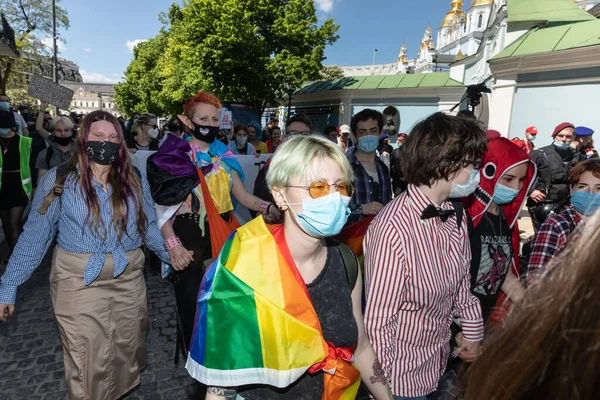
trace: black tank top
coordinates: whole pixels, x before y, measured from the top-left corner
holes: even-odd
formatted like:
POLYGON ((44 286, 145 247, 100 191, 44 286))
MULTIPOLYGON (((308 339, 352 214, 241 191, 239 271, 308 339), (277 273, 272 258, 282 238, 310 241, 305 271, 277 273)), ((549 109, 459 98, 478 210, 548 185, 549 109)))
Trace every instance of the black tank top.
MULTIPOLYGON (((320 322, 326 342, 330 342, 339 347, 356 347, 358 339, 358 330, 352 309, 351 291, 348 282, 341 254, 337 247, 328 247, 326 263, 322 271, 316 279, 307 286, 312 302, 320 322)), ((248 400, 278 400, 282 399, 297 400, 321 400, 323 392, 324 381, 323 372, 313 375, 306 373, 295 383, 284 389, 279 389, 265 386, 254 388, 238 388, 240 396, 248 400)))

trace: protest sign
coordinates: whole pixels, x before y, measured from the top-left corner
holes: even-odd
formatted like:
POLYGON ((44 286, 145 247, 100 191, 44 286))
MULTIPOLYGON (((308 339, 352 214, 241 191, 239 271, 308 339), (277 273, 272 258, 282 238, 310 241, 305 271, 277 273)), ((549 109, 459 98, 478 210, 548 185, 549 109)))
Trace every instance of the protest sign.
POLYGON ((232 128, 232 122, 233 124, 232 117, 232 111, 231 111, 224 109, 221 114, 221 120, 219 128, 222 129, 227 130, 232 128))
MULTIPOLYGON (((253 193, 254 189, 254 183, 259 172, 262 167, 273 154, 264 154, 266 155, 255 156, 241 155, 235 156, 240 164, 245 175, 244 186, 249 193, 253 193)), ((154 151, 138 151, 132 155, 132 164, 139 169, 142 175, 146 176, 146 167, 148 157, 154 153, 154 151)), ((248 210, 244 207, 237 203, 234 213, 235 215, 241 225, 251 220, 251 217, 248 210)))
POLYGON ((68 110, 74 93, 73 91, 39 75, 32 75, 28 89, 28 95, 42 101, 60 108, 58 109, 68 110))

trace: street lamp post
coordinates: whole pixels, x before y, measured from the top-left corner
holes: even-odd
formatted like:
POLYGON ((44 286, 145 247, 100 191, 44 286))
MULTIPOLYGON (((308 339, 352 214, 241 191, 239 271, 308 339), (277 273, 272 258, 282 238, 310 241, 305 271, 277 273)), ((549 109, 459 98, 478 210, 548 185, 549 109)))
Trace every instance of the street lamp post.
POLYGON ((56 18, 56 9, 55 0, 52 0, 52 15, 53 37, 53 82, 58 83, 57 59, 57 41, 56 18))

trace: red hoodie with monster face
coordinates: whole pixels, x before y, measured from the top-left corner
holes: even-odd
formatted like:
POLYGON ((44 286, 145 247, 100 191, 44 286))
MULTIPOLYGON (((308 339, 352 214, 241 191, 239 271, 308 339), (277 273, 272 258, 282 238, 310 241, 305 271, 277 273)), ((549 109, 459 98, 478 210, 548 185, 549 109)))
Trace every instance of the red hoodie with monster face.
MULTIPOLYGON (((474 227, 478 225, 493 201, 495 191, 501 177, 510 169, 524 163, 529 164, 523 185, 517 196, 511 203, 500 206, 511 230, 513 261, 511 266, 514 273, 518 278, 520 271, 519 256, 520 238, 517 220, 525 202, 529 191, 534 182, 536 175, 536 165, 531 160, 526 152, 506 138, 497 138, 488 142, 488 149, 483 159, 480 177, 480 183, 473 195, 464 200, 465 207, 472 219, 474 227)), ((497 306, 504 306, 506 312, 506 298, 501 291, 498 297, 497 306)), ((492 322, 496 322, 504 316, 505 312, 496 312, 491 318, 492 322)))

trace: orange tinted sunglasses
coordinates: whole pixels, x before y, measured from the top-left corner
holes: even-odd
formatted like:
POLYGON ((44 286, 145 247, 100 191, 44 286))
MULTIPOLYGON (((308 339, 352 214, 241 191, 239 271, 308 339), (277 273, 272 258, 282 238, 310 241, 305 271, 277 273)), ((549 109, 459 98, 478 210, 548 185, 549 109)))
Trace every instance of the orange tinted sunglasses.
POLYGON ((331 184, 331 185, 324 181, 316 181, 307 186, 285 186, 291 188, 298 188, 308 190, 311 197, 316 199, 322 197, 326 196, 330 194, 330 188, 335 187, 339 193, 343 196, 352 197, 354 190, 352 183, 348 182, 342 182, 338 184, 331 184))

